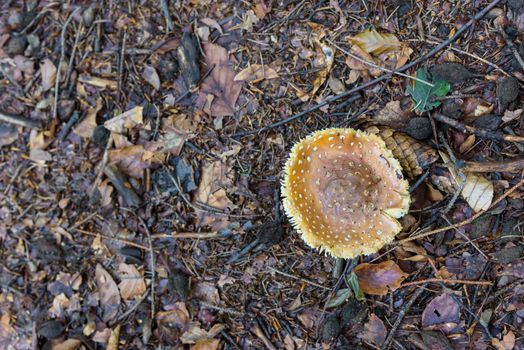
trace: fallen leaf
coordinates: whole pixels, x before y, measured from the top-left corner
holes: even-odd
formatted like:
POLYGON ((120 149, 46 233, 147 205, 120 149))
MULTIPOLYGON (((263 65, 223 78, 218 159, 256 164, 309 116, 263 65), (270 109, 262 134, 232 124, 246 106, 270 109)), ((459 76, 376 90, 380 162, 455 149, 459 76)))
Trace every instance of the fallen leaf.
POLYGON ((438 296, 431 300, 422 313, 422 327, 428 330, 440 330, 447 334, 455 328, 460 323, 460 306, 455 302, 450 294, 445 293, 439 296, 438 296))
POLYGON ((368 29, 354 36, 347 38, 350 42, 360 47, 364 51, 374 55, 378 55, 384 52, 389 51, 398 50, 401 48, 402 44, 396 37, 394 34, 388 33, 380 33, 374 29, 368 29))
POLYGON ((198 282, 194 287, 193 294, 192 292, 193 297, 203 300, 214 305, 218 305, 220 298, 218 290, 212 283, 206 282, 198 282))
POLYGON ((43 91, 45 92, 49 90, 54 87, 57 72, 57 68, 56 67, 51 60, 47 59, 45 59, 40 66, 41 78, 42 83, 41 81, 43 91))
POLYGON ((368 322, 364 325, 364 329, 358 333, 357 337, 369 343, 376 344, 374 345, 381 346, 384 342, 387 335, 387 330, 382 320, 374 314, 370 314, 368 322))
POLYGON ((271 10, 271 5, 268 6, 265 2, 264 0, 255 0, 255 6, 254 11, 257 17, 261 19, 264 19, 266 16, 271 10))
POLYGON ((334 60, 335 53, 334 49, 322 43, 317 38, 316 43, 316 47, 318 47, 322 53, 318 61, 314 66, 322 68, 318 73, 313 83, 313 89, 309 92, 309 96, 313 97, 323 84, 326 80, 331 70, 334 60))
POLYGON ((471 149, 475 144, 476 140, 476 138, 474 134, 471 135, 470 134, 462 144, 460 144, 459 151, 461 153, 465 153, 471 149))
POLYGON ((331 78, 328 80, 328 84, 330 88, 334 93, 338 95, 345 91, 345 86, 343 82, 339 79, 333 77, 329 77, 331 78))
POLYGON ((122 263, 119 266, 120 277, 121 281, 118 285, 122 299, 127 300, 142 296, 146 290, 146 285, 143 277, 134 265, 122 263))
POLYGON ((208 339, 206 340, 202 340, 197 342, 189 348, 191 349, 189 350, 216 350, 219 348, 220 342, 218 339, 208 339))
POLYGON ((123 134, 127 129, 131 129, 136 126, 143 124, 143 106, 137 106, 115 117, 110 119, 104 123, 104 127, 109 130, 113 132, 123 134))
MULTIPOLYGON (((201 203, 219 210, 226 211, 235 207, 232 201, 228 198, 227 194, 233 186, 234 172, 231 165, 224 161, 217 160, 211 163, 205 162, 202 166, 201 175, 201 179, 195 194, 194 198, 197 203, 201 203)), ((198 226, 211 226, 214 231, 226 227, 228 223, 227 218, 222 215, 217 215, 210 211, 197 211, 198 219, 198 226)))
POLYGON ((160 78, 155 68, 150 66, 145 66, 145 67, 142 73, 142 78, 151 85, 154 89, 159 90, 161 82, 160 83, 160 78))
POLYGON ((190 321, 189 313, 186 306, 184 302, 178 302, 169 306, 169 310, 160 312, 158 312, 156 316, 157 322, 159 326, 163 326, 168 328, 172 328, 185 329, 190 321))
POLYGON ((405 112, 402 110, 400 101, 391 101, 386 103, 385 107, 378 112, 373 119, 378 123, 385 125, 392 125, 397 124, 404 122, 404 118, 405 112))
POLYGON ((198 323, 193 322, 189 325, 189 329, 183 333, 180 339, 184 344, 194 344, 205 341, 209 340, 213 340, 212 338, 219 334, 225 327, 225 326, 221 324, 217 324, 213 325, 209 331, 207 331, 201 328, 198 323))
POLYGON ((496 339, 498 338, 493 338, 491 341, 493 346, 497 348, 497 350, 512 350, 515 346, 515 339, 516 341, 515 335, 510 329, 504 336, 502 340, 496 339))
POLYGON ((119 342, 120 330, 121 326, 119 325, 117 325, 111 332, 111 334, 107 342, 107 350, 118 350, 119 346, 119 342))
POLYGON ((44 166, 47 161, 51 161, 52 159, 52 155, 48 152, 44 150, 40 149, 30 149, 29 159, 36 163, 37 165, 44 166))
POLYGON ((393 291, 399 288, 402 282, 408 275, 401 270, 397 264, 390 260, 377 264, 370 264, 366 263, 360 264, 353 270, 357 276, 360 287, 363 292, 370 295, 386 295, 389 291, 393 291))
POLYGON ((279 77, 278 73, 271 67, 257 64, 253 64, 239 72, 234 78, 234 81, 252 81, 257 82, 261 81, 265 79, 274 79, 279 77))
POLYGON ((504 115, 502 118, 502 121, 506 123, 512 121, 512 120, 516 120, 520 118, 524 109, 518 109, 514 111, 505 110, 504 115))
POLYGON ((118 86, 117 82, 112 80, 86 75, 80 75, 78 79, 79 82, 101 88, 108 88, 112 90, 116 90, 118 86))
POLYGON ((102 109, 102 98, 99 97, 96 102, 96 106, 88 108, 86 116, 80 121, 76 127, 74 127, 73 132, 79 136, 85 138, 91 138, 94 130, 97 126, 97 120, 96 120, 98 112, 102 109))
POLYGON ((429 111, 441 105, 441 101, 435 99, 435 97, 442 97, 448 94, 451 88, 450 84, 442 80, 436 80, 432 82, 430 80, 426 68, 419 68, 416 73, 416 78, 420 80, 410 81, 408 85, 408 92, 411 96, 415 104, 416 111, 420 113, 429 111), (431 86, 421 81, 434 84, 434 86, 431 86))
POLYGON ((341 305, 347 301, 347 300, 351 295, 351 289, 349 288, 342 288, 344 289, 339 289, 336 293, 331 299, 327 301, 326 305, 326 309, 336 307, 341 305))
POLYGON ((519 261, 512 263, 503 265, 502 269, 499 273, 499 275, 504 276, 511 276, 519 278, 524 278, 524 261, 519 261))
POLYGON ((16 341, 16 331, 11 324, 11 320, 8 311, 7 306, 6 309, 2 310, 2 314, 0 318, 0 346, 3 348, 8 349, 11 344, 16 341))
POLYGON ((17 140, 18 140, 18 130, 16 126, 8 124, 0 124, 0 147, 3 147, 11 144, 17 140))
POLYGON ((243 84, 234 80, 235 75, 227 50, 218 45, 210 43, 204 43, 203 47, 205 54, 205 60, 207 67, 211 72, 202 82, 198 96, 195 103, 198 108, 203 109, 208 101, 208 95, 214 96, 209 112, 211 116, 220 117, 235 115, 235 105, 243 84))
POLYGON ((215 29, 221 34, 223 34, 223 30, 219 23, 215 20, 210 18, 204 18, 199 20, 201 21, 201 22, 210 27, 215 29))
POLYGON ((76 339, 68 339, 60 343, 56 344, 51 347, 52 350, 74 350, 78 348, 78 346, 80 346, 82 342, 80 340, 76 339))
POLYGON ((253 25, 257 24, 259 22, 259 18, 258 18, 253 10, 248 10, 242 14, 242 22, 240 25, 240 29, 244 30, 249 33, 253 31, 253 25))
POLYGON ((149 168, 154 164, 161 164, 165 157, 163 153, 159 151, 163 144, 152 142, 145 145, 136 145, 126 146, 116 149, 111 150, 108 152, 109 164, 115 165, 126 174, 138 179, 143 177, 144 170, 149 168))
POLYGON ((462 196, 467 202, 474 211, 477 212, 481 210, 487 210, 490 206, 492 202, 494 193, 494 188, 492 182, 484 177, 483 176, 471 173, 467 173, 466 176, 466 181, 463 189, 461 193, 462 196))
POLYGON ((117 285, 110 274, 99 264, 97 264, 96 269, 96 282, 98 290, 100 297, 100 304, 103 310, 103 315, 102 320, 106 322, 112 319, 117 315, 119 308, 121 300, 119 290, 117 285))

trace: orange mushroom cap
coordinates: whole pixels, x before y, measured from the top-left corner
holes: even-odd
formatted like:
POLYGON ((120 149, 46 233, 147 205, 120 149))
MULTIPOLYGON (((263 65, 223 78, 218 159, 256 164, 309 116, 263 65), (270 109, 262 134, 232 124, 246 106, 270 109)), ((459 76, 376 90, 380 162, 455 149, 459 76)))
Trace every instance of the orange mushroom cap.
POLYGON ((333 128, 315 132, 294 145, 289 158, 286 162, 282 184, 282 192, 285 212, 294 226, 308 245, 326 252, 336 257, 348 258, 375 253, 386 244, 391 242, 402 227, 397 219, 406 214, 409 208, 410 198, 407 181, 403 178, 401 166, 379 136, 348 128, 333 128))

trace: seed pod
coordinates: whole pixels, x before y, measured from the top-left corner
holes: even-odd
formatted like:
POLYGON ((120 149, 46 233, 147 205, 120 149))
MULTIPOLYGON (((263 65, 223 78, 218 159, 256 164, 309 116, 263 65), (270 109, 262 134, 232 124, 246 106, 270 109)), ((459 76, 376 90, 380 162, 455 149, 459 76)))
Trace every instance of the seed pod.
POLYGON ((370 133, 379 135, 384 141, 387 147, 393 154, 395 158, 399 161, 406 176, 411 179, 416 177, 419 175, 439 158, 435 150, 428 145, 420 142, 405 134, 388 127, 383 127, 371 126, 366 131, 370 133))

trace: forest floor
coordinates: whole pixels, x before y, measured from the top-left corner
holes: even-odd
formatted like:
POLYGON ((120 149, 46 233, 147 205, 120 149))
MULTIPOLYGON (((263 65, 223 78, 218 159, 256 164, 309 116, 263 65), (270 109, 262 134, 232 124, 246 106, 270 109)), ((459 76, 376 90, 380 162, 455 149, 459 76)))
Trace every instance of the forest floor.
POLYGON ((524 82, 524 1, 337 0, 173 1, 130 0, 90 1, 3 0, 0 12, 0 349, 189 349, 198 350, 233 349, 524 349, 524 250, 523 221, 524 115, 519 90, 524 82), (411 211, 400 220, 403 229, 395 241, 378 252, 345 263, 307 247, 282 210, 280 187, 283 166, 294 143, 314 131, 331 127, 369 128, 379 126, 410 181, 411 211))

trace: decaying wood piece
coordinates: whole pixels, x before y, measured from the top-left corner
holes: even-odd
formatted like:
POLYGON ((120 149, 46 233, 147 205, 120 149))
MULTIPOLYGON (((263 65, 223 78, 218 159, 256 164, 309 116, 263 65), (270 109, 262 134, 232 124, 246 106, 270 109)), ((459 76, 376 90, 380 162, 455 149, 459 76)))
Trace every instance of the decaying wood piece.
POLYGON ((15 125, 26 127, 32 129, 41 129, 42 127, 41 123, 37 121, 20 116, 8 114, 6 113, 0 112, 0 122, 4 122, 9 123, 15 125))
POLYGON ((465 169, 466 172, 516 172, 521 171, 524 167, 524 157, 519 157, 519 158, 507 160, 500 161, 482 162, 474 162, 470 161, 466 162, 465 169))

